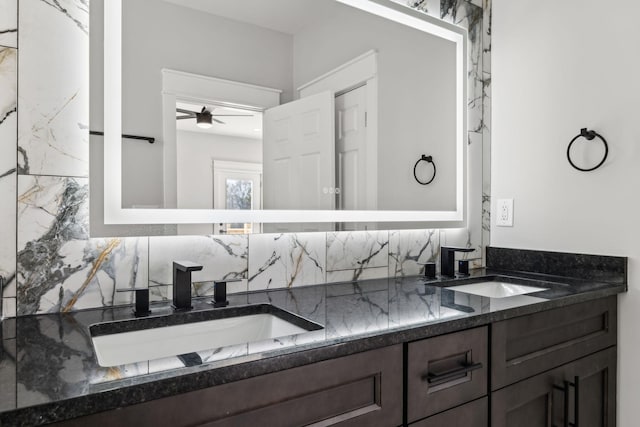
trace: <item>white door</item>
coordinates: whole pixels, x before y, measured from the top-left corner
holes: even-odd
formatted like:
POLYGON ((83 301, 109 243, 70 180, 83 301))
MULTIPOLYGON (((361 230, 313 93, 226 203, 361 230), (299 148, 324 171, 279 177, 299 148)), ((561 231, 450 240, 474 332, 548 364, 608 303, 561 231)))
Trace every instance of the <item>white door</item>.
POLYGON ((366 124, 367 86, 364 85, 340 95, 335 98, 336 143, 337 185, 337 203, 338 209, 347 210, 363 210, 367 208, 367 180, 366 173, 367 167, 376 169, 376 165, 367 165, 366 138, 366 124))
POLYGON ((330 210, 335 209, 335 157, 334 126, 334 92, 324 92, 266 110, 264 115, 263 152, 263 205, 265 209, 330 210))
MULTIPOLYGON (((213 160, 213 209, 262 209, 262 165, 254 163, 213 160)), ((214 224, 214 234, 244 234, 261 232, 261 224, 243 223, 227 223, 214 224)))

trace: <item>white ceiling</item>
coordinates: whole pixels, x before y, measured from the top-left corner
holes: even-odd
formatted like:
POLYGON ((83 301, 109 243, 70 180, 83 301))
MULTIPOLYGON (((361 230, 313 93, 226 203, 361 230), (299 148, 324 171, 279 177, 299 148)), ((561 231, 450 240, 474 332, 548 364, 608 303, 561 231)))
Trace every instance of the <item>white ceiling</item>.
POLYGON ((167 2, 246 23, 293 35, 315 22, 329 18, 340 5, 333 0, 164 0, 167 2))
MULTIPOLYGON (((262 112, 242 110, 235 108, 226 107, 207 104, 206 105, 183 102, 177 102, 175 107, 196 112, 200 112, 203 106, 205 106, 216 118, 226 123, 220 124, 214 121, 211 128, 205 129, 198 127, 195 119, 176 120, 176 126, 178 131, 187 131, 217 135, 222 135, 254 139, 258 140, 262 139, 262 112), (216 114, 251 114, 252 117, 216 117, 216 114)), ((182 116, 183 114, 177 112, 176 116, 182 116)))

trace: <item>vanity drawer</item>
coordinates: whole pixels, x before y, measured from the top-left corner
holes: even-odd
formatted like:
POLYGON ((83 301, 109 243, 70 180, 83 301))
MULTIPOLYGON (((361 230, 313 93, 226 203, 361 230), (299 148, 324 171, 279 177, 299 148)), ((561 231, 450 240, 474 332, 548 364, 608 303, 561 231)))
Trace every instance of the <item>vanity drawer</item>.
POLYGON ((613 296, 498 322, 492 324, 492 390, 496 390, 508 385, 616 344, 617 334, 617 298, 613 296))
POLYGON ((487 394, 488 342, 488 327, 485 326, 410 343, 408 347, 407 374, 407 419, 410 423, 481 397, 487 394))
POLYGON ((489 418, 488 411, 488 398, 484 397, 476 400, 432 416, 423 420, 410 424, 410 427, 440 427, 444 426, 451 427, 488 427, 489 418))

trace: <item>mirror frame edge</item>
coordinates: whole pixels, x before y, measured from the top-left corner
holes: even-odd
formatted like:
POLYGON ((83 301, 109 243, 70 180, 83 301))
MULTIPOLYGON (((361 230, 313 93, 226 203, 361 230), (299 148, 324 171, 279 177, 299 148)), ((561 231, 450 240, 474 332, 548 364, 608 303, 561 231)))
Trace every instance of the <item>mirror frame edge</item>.
POLYGON ((427 28, 438 30, 433 35, 452 41, 456 44, 456 89, 458 93, 456 105, 456 209, 452 211, 363 211, 359 210, 339 211, 283 210, 256 210, 252 211, 201 209, 122 209, 122 150, 121 146, 122 120, 121 96, 122 86, 122 0, 112 0, 104 2, 104 224, 204 224, 222 222, 285 223, 333 223, 337 222, 356 223, 368 222, 385 224, 412 222, 435 228, 465 228, 467 221, 467 147, 465 143, 467 136, 467 47, 468 41, 466 29, 432 17, 391 0, 334 0, 341 3, 384 17, 395 16, 393 20, 423 31, 427 28))

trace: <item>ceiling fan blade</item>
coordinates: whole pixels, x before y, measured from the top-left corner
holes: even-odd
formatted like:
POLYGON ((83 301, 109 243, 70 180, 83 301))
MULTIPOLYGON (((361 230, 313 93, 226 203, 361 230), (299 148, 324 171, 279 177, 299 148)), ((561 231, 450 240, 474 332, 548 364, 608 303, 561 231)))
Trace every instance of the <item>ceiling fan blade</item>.
POLYGON ((253 115, 247 114, 248 115, 244 115, 238 114, 239 115, 229 114, 212 114, 212 117, 253 117, 253 115))
POLYGON ((226 123, 222 121, 215 118, 212 118, 212 120, 220 124, 226 124, 226 123))
POLYGON ((176 116, 176 120, 193 119, 195 118, 192 116, 176 116))
POLYGON ((176 108, 176 111, 180 113, 187 114, 195 117, 195 113, 196 115, 197 113, 192 111, 180 108, 176 108))

